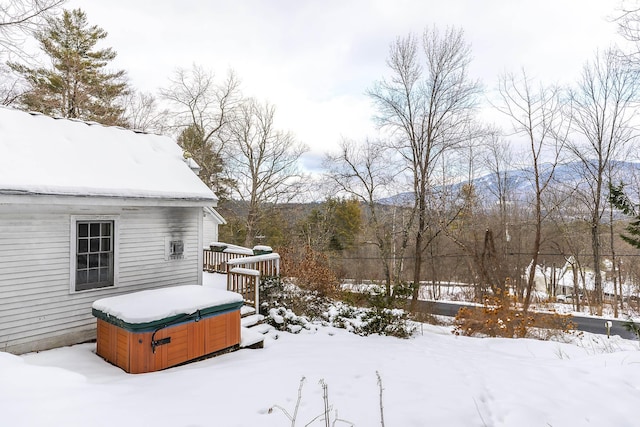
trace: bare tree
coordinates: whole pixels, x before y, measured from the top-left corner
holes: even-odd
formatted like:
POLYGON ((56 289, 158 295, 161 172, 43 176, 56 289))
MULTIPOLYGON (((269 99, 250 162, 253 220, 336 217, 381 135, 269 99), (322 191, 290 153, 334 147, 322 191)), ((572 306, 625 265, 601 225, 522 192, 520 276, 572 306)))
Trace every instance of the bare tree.
POLYGON ((510 208, 513 204, 512 195, 512 184, 509 173, 509 168, 513 167, 512 153, 509 145, 496 130, 488 129, 481 141, 481 145, 470 151, 469 162, 473 162, 475 157, 480 157, 479 163, 488 173, 494 185, 488 187, 489 197, 483 201, 477 193, 471 174, 461 189, 461 197, 462 202, 460 218, 446 232, 447 237, 455 243, 468 257, 469 268, 482 283, 476 283, 476 298, 481 300, 488 285, 495 294, 506 295, 510 266, 506 264, 508 243, 511 239, 508 221, 510 208), (497 227, 498 233, 493 232, 497 227))
POLYGON ((593 302, 601 315, 603 298, 602 279, 599 273, 601 264, 601 246, 600 235, 602 227, 602 218, 607 204, 604 198, 608 185, 611 181, 610 175, 614 170, 612 162, 621 155, 624 149, 636 136, 636 131, 633 121, 638 93, 638 73, 622 60, 619 51, 612 49, 596 54, 595 59, 584 66, 581 77, 576 86, 571 92, 573 126, 576 136, 569 146, 572 154, 579 160, 584 181, 590 185, 580 187, 579 192, 589 214, 588 221, 590 228, 595 285, 593 302))
POLYGON ((230 166, 227 171, 235 183, 233 191, 241 200, 247 204, 245 245, 252 246, 258 233, 257 226, 260 221, 265 205, 289 201, 295 196, 299 189, 303 176, 298 167, 298 160, 308 147, 296 141, 291 133, 278 130, 275 125, 275 107, 267 103, 261 104, 253 99, 247 99, 239 107, 237 117, 230 129, 232 144, 229 144, 228 151, 230 166))
MULTIPOLYGON (((491 199, 490 211, 498 210, 498 234, 503 242, 502 249, 502 259, 506 261, 515 229, 514 224, 510 223, 513 219, 513 213, 517 208, 518 202, 514 196, 514 166, 515 159, 511 141, 504 139, 499 131, 493 130, 487 134, 483 145, 484 149, 481 157, 481 161, 484 167, 493 178, 494 186, 490 186, 489 190, 494 199, 491 199)), ((520 284, 519 275, 514 265, 505 266, 511 281, 516 287, 520 284)))
POLYGON ((17 104, 22 93, 26 90, 21 83, 19 77, 12 75, 10 69, 0 64, 0 105, 4 106, 8 106, 13 104, 17 104))
POLYGON ((481 155, 481 161, 483 166, 493 178, 496 185, 488 188, 494 198, 500 213, 500 217, 505 227, 502 234, 506 234, 506 221, 508 206, 513 195, 513 184, 509 175, 510 170, 514 168, 514 155, 511 142, 504 139, 497 130, 488 133, 483 145, 484 150, 481 155))
POLYGON ((67 1, 65 0, 4 0, 0 5, 0 54, 14 55, 23 58, 31 56, 22 50, 26 39, 42 29, 49 17, 67 1))
POLYGON ((229 191, 230 183, 224 177, 223 153, 231 136, 231 131, 241 99, 238 80, 231 70, 222 82, 216 82, 214 73, 194 64, 190 70, 177 69, 172 77, 168 86, 160 91, 162 97, 169 102, 173 119, 170 126, 179 133, 179 141, 187 152, 201 167, 200 177, 223 199, 229 191))
MULTIPOLYGON (((394 215, 390 218, 388 214, 380 203, 380 199, 389 195, 396 177, 401 169, 393 165, 394 159, 389 146, 380 142, 366 139, 362 144, 347 140, 340 141, 340 152, 327 155, 324 163, 329 177, 336 186, 339 193, 345 193, 358 199, 368 209, 368 222, 373 231, 374 243, 382 260, 382 265, 385 278, 387 295, 391 297, 393 284, 398 284, 400 280, 400 263, 395 261, 403 258, 408 242, 410 224, 401 224, 397 231, 394 215), (400 244, 396 246, 396 235, 400 235, 400 244)), ((391 207, 394 213, 398 207, 391 207)))
MULTIPOLYGON (((390 77, 377 82, 369 92, 377 108, 376 121, 380 127, 388 132, 394 146, 411 174, 414 197, 415 235, 415 262, 413 274, 414 289, 411 306, 416 304, 421 276, 422 258, 428 245, 427 233, 430 227, 438 227, 429 219, 429 199, 433 197, 433 175, 439 159, 449 150, 468 138, 468 125, 480 91, 480 85, 468 77, 468 68, 471 57, 470 46, 465 42, 462 30, 449 28, 442 32, 435 28, 427 28, 419 44, 414 35, 398 39, 391 45, 387 64, 390 70, 390 77)), ((433 230, 431 236, 438 233, 433 230)))
MULTIPOLYGON (((43 28, 48 20, 67 0, 7 0, 0 3, 0 59, 12 59, 19 58, 26 60, 31 58, 32 54, 24 50, 24 42, 43 28)), ((11 72, 3 63, 0 67, 0 105, 10 105, 17 104, 21 95, 26 89, 20 77, 11 72)))
POLYGON ((161 110, 159 106, 156 98, 153 94, 137 91, 131 91, 125 98, 123 102, 124 110, 122 114, 122 121, 125 122, 130 129, 146 132, 162 134, 166 131, 168 127, 167 123, 169 115, 167 110, 161 110))
POLYGON ((618 26, 618 33, 634 45, 633 49, 622 56, 631 63, 635 63, 637 65, 640 60, 640 3, 636 0, 623 0, 620 2, 619 15, 614 19, 618 26))
POLYGON ((535 89, 523 70, 521 78, 509 73, 500 78, 498 91, 500 98, 500 103, 495 107, 510 118, 514 134, 525 138, 527 144, 531 162, 529 166, 533 173, 532 181, 534 189, 533 208, 535 229, 533 243, 530 250, 532 259, 528 274, 523 303, 523 308, 526 313, 530 305, 540 250, 542 243, 542 233, 544 216, 548 215, 548 211, 543 209, 543 197, 554 177, 555 170, 566 141, 568 127, 563 119, 563 104, 559 88, 541 86, 535 89))

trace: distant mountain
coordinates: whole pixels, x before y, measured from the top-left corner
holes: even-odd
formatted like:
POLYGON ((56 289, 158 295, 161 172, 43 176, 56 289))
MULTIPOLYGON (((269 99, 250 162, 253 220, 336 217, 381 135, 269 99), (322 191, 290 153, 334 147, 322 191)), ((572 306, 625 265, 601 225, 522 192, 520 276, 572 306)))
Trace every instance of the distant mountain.
MULTIPOLYGON (((528 169, 510 170, 503 173, 503 186, 506 190, 506 198, 511 201, 524 202, 531 199, 535 195, 533 167, 528 169)), ((588 184, 584 178, 584 165, 580 162, 570 162, 556 166, 553 179, 553 186, 566 189, 575 188, 587 188, 588 184)), ((478 200, 488 206, 497 204, 499 196, 499 183, 496 174, 490 173, 471 180, 478 200)), ((640 162, 614 161, 615 171, 614 184, 624 183, 630 185, 638 182, 640 175, 640 162)), ((413 192, 407 192, 379 200, 381 204, 400 205, 412 203, 413 199, 413 192)), ((440 192, 445 191, 451 195, 459 194, 468 181, 463 181, 446 187, 438 186, 435 190, 440 192)), ((541 180, 545 181, 551 172, 551 164, 542 164, 541 169, 541 180)))

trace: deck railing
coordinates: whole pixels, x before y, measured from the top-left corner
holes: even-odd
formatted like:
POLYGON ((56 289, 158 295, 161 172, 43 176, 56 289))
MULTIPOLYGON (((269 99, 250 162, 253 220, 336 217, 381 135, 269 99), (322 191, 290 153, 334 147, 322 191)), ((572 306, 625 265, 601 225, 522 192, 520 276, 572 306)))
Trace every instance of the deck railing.
POLYGON ((204 248, 203 267, 205 271, 227 273, 227 290, 239 293, 243 296, 245 304, 253 306, 258 311, 259 309, 259 285, 261 276, 269 276, 274 277, 280 275, 280 255, 276 253, 270 253, 258 255, 254 255, 252 250, 239 247, 229 247, 221 251, 215 251, 209 248, 204 248))
POLYGON ((256 309, 256 313, 259 309, 259 293, 260 273, 256 270, 234 267, 236 268, 231 268, 227 274, 227 290, 238 293, 242 296, 245 304, 253 306, 256 309))
POLYGON ((226 261, 227 269, 237 267, 259 271, 261 276, 279 276, 280 255, 276 253, 269 253, 271 254, 256 255, 236 258, 226 261))
POLYGON ((261 276, 279 276, 279 267, 280 255, 276 253, 269 254, 257 255, 238 258, 227 261, 227 290, 240 293, 243 297, 246 305, 252 305, 259 312, 259 285, 261 276))
POLYGON ((203 271, 226 273, 228 268, 226 266, 228 261, 239 258, 244 258, 249 256, 253 256, 253 251, 246 248, 228 248, 223 251, 215 251, 210 248, 203 248, 203 271))

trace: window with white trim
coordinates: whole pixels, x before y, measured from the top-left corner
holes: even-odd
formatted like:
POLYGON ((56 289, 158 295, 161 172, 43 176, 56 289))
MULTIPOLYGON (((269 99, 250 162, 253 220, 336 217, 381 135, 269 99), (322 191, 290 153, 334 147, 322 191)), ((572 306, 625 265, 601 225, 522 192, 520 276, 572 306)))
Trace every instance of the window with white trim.
POLYGON ((74 291, 81 291, 114 286, 115 242, 115 220, 83 219, 75 221, 75 245, 74 291))

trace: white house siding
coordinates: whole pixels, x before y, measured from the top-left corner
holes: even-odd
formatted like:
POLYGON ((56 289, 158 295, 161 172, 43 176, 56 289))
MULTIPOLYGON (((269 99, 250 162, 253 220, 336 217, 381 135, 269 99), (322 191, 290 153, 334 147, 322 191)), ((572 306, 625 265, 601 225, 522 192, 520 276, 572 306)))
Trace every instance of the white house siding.
POLYGON ((95 338, 95 319, 91 314, 91 304, 99 298, 152 288, 201 283, 202 247, 202 207, 142 207, 138 208, 21 206, 19 212, 16 207, 0 204, 0 350, 21 353, 76 343, 95 338), (116 237, 119 248, 118 286, 76 293, 70 292, 70 232, 72 215, 118 215, 119 232, 116 237), (166 261, 165 238, 184 240, 186 259, 166 261))
POLYGON ((211 242, 218 242, 218 227, 219 223, 217 219, 210 214, 205 211, 204 215, 203 232, 203 243, 205 247, 208 247, 211 242))

